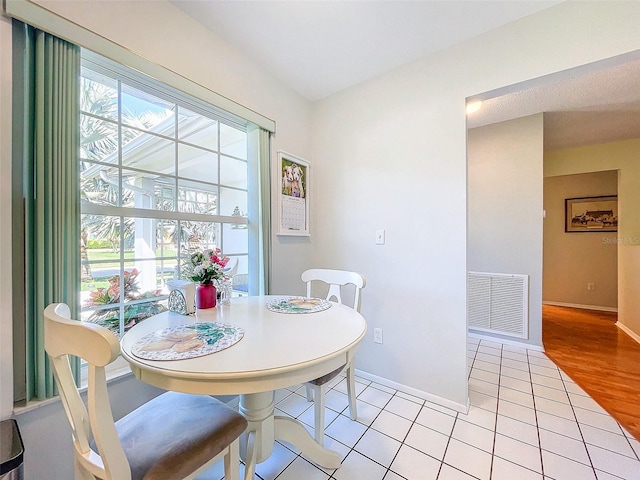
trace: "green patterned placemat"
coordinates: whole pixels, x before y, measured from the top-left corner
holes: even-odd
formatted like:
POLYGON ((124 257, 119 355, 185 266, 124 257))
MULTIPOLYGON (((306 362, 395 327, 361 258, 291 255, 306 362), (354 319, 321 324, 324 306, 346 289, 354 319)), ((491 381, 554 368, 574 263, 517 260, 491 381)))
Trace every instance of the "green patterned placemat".
POLYGON ((133 346, 132 351, 134 355, 147 360, 175 360, 193 358, 210 354, 228 348, 242 339, 245 330, 233 324, 204 322, 187 325, 173 326, 154 332, 143 337, 133 346))
POLYGON ((266 307, 271 311, 282 313, 294 313, 298 314, 303 313, 313 313, 325 310, 331 307, 331 302, 327 300, 317 298, 297 297, 290 297, 276 300, 267 304, 266 307))

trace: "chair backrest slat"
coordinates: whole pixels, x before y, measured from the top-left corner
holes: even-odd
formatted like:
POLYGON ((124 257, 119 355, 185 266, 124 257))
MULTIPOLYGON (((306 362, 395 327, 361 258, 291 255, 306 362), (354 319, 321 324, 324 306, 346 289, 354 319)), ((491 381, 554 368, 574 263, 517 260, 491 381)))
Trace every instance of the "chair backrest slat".
POLYGON ((302 281, 306 282, 307 292, 307 297, 311 297, 311 289, 313 281, 318 281, 323 282, 329 286, 328 292, 326 298, 328 300, 335 299, 338 303, 342 303, 341 291, 343 286, 352 284, 355 288, 353 308, 359 312, 361 305, 361 290, 365 287, 366 283, 365 277, 361 273, 351 271, 328 269, 321 269, 315 268, 304 271, 301 276, 302 281))
POLYGON ((105 366, 115 360, 120 352, 118 339, 111 331, 99 325, 70 319, 70 311, 66 304, 51 304, 44 310, 45 330, 45 349, 51 361, 64 408, 72 428, 74 447, 78 453, 76 460, 87 470, 99 478, 123 480, 130 480, 131 476, 129 464, 117 434, 108 395, 106 379, 105 366), (69 355, 77 356, 88 362, 87 409, 85 407, 74 380, 69 361, 69 355), (91 435, 97 446, 98 452, 93 452, 90 447, 91 435))

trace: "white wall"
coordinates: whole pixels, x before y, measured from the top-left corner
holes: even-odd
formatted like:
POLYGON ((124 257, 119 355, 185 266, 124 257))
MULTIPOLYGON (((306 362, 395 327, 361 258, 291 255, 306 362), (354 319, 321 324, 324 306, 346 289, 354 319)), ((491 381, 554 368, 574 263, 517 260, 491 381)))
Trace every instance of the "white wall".
POLYGON ((466 405, 466 339, 464 285, 461 291, 457 279, 465 277, 465 126, 462 97, 457 103, 455 88, 437 90, 442 102, 457 106, 446 112, 432 107, 431 87, 414 67, 410 66, 317 103, 314 126, 315 204, 322 206, 315 210, 313 243, 315 264, 361 271, 367 279, 362 302, 362 312, 368 322, 369 330, 356 359, 356 368, 438 396, 461 409, 466 405), (461 162, 452 161, 445 152, 431 150, 432 143, 448 135, 447 128, 454 125, 453 143, 461 146, 461 162), (375 245, 375 229, 387 229, 385 246, 375 245), (373 343, 373 328, 383 328, 383 345, 373 343))
POLYGON ((467 142, 468 170, 468 237, 467 262, 469 271, 516 274, 525 274, 529 276, 529 313, 528 338, 522 339, 499 335, 492 336, 518 341, 538 347, 542 347, 542 245, 541 240, 543 232, 543 113, 469 130, 467 142))
MULTIPOLYGON (((357 357, 356 368, 426 391, 462 406, 467 402, 466 337, 466 276, 467 272, 465 98, 640 48, 640 2, 567 2, 483 35, 448 50, 397 69, 320 101, 315 105, 313 147, 315 201, 313 246, 315 263, 361 270, 368 278, 362 310, 370 329, 357 357), (387 245, 374 246, 374 231, 379 228, 387 229, 387 245), (373 327, 384 328, 384 345, 372 343, 373 327)), ((531 238, 531 247, 540 251, 543 237, 531 238)))

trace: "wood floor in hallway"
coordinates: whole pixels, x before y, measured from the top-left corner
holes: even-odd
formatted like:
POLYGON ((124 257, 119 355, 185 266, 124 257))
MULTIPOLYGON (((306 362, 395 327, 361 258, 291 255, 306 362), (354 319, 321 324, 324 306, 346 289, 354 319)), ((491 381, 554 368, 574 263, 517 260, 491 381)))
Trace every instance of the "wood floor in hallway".
POLYGON ((612 313, 545 305, 543 309, 543 342, 546 354, 630 433, 640 441, 640 345, 616 326, 617 314, 612 313))

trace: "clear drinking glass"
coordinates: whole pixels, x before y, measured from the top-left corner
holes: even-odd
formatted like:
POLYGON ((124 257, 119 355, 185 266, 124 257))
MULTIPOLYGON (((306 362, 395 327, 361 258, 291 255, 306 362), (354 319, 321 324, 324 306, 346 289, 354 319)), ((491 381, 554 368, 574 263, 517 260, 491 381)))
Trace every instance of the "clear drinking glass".
POLYGON ((224 306, 230 305, 231 301, 232 291, 232 282, 231 278, 225 278, 220 282, 219 289, 220 287, 220 304, 224 306))

